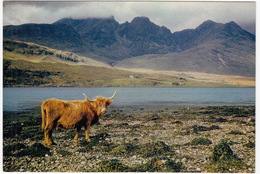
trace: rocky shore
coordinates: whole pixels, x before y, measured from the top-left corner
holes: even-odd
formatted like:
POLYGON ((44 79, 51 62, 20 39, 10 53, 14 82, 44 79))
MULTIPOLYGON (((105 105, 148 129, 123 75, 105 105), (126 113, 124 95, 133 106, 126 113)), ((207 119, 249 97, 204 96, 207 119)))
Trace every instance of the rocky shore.
POLYGON ((53 132, 53 138, 57 145, 50 147, 45 146, 43 140, 43 134, 41 130, 41 118, 40 109, 38 108, 23 112, 4 112, 3 116, 3 168, 4 172, 111 172, 192 172, 251 173, 255 172, 255 106, 217 106, 216 107, 170 108, 170 107, 157 110, 151 110, 148 108, 112 108, 109 113, 102 116, 99 124, 92 126, 90 133, 92 142, 88 143, 84 141, 84 137, 83 128, 81 131, 78 144, 73 143, 73 137, 76 130, 68 130, 60 129, 53 132))

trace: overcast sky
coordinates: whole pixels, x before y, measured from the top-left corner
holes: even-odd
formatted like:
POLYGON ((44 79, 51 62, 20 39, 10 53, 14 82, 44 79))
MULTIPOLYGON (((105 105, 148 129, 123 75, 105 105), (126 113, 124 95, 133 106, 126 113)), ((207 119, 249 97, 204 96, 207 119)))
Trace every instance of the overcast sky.
POLYGON ((44 1, 40 2, 39 1, 35 2, 26 1, 22 2, 13 2, 3 1, 3 25, 18 25, 26 23, 52 23, 62 18, 68 17, 73 18, 104 17, 114 16, 119 23, 130 22, 135 16, 145 16, 158 25, 168 27, 172 32, 195 28, 204 21, 209 19, 216 22, 225 23, 232 21, 234 21, 243 28, 255 35, 256 5, 256 3, 247 1, 241 2, 222 1, 216 2, 158 2, 111 2, 86 2, 82 1, 74 2, 76 1, 64 2, 48 2, 44 1))

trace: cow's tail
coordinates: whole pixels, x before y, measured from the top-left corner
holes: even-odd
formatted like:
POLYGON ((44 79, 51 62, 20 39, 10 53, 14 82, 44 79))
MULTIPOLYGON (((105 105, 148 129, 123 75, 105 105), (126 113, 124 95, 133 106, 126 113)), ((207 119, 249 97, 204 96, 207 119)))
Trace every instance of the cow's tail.
POLYGON ((46 114, 45 101, 44 104, 43 102, 41 106, 42 120, 42 128, 43 132, 46 126, 46 124, 47 114, 46 116, 47 112, 46 114))

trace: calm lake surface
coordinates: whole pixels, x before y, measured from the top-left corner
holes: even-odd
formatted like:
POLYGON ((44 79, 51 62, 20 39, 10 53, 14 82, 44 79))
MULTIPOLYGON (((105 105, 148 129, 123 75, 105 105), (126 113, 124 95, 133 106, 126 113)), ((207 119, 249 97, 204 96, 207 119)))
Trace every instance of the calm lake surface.
POLYGON ((117 90, 117 94, 111 107, 117 108, 120 107, 144 106, 157 107, 177 107, 208 106, 240 105, 255 105, 255 88, 148 88, 118 88, 113 88, 3 88, 3 111, 21 111, 40 106, 43 101, 50 98, 55 98, 63 100, 83 100, 85 97, 81 94, 85 92, 89 99, 93 99, 97 96, 111 97, 116 89, 117 90))

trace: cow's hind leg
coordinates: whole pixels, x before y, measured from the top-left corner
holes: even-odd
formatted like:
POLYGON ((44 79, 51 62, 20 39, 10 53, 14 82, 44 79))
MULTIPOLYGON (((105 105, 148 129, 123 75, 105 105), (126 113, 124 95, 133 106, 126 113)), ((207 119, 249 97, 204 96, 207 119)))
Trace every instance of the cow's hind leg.
POLYGON ((53 142, 52 135, 52 131, 54 127, 54 125, 52 124, 46 124, 46 126, 44 130, 44 133, 45 143, 47 146, 54 145, 56 144, 53 142))
POLYGON ((47 146, 53 145, 52 144, 52 142, 50 136, 50 131, 48 130, 44 130, 44 141, 47 146))
POLYGON ((43 104, 41 108, 42 116, 42 130, 44 131, 46 124, 46 109, 45 111, 44 106, 43 104))

